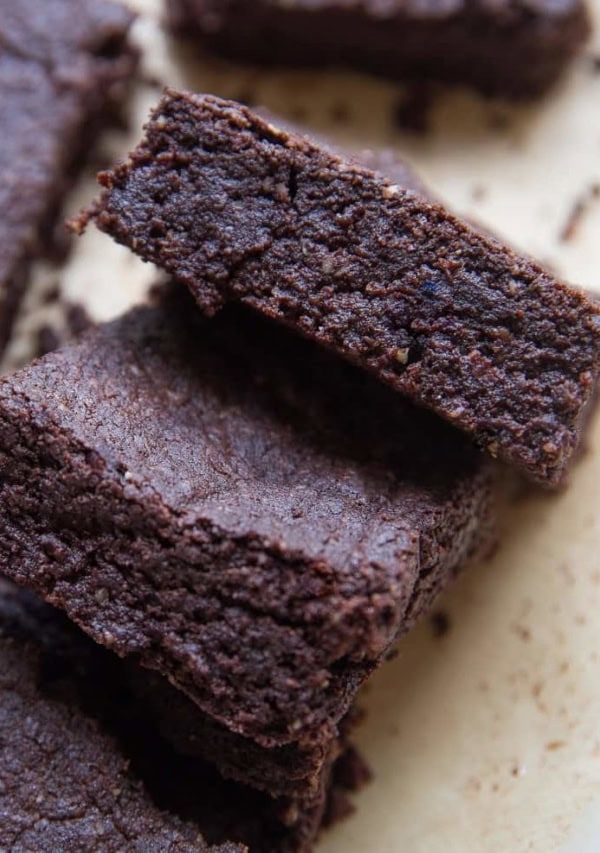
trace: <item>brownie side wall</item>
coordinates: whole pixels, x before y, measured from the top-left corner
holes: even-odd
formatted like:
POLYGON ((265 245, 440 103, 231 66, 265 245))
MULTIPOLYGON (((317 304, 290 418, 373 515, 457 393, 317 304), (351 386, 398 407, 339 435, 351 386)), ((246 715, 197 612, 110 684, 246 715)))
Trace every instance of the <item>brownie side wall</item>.
POLYGON ((539 7, 535 10, 515 3, 486 8, 483 3, 449 4, 446 12, 437 9, 429 14, 408 4, 401 4, 402 11, 385 15, 370 14, 362 5, 360 9, 341 8, 339 4, 323 3, 321 9, 296 9, 268 2, 208 3, 204 0, 169 0, 169 21, 174 31, 188 38, 193 37, 214 52, 251 63, 301 67, 344 66, 396 79, 432 79, 447 83, 464 83, 490 95, 505 95, 518 99, 536 96, 551 87, 588 37, 591 29, 589 16, 583 3, 577 0, 564 4, 561 9, 539 7))
MULTIPOLYGON (((250 739, 233 733, 204 713, 180 691, 171 687, 165 679, 153 672, 131 665, 128 669, 128 679, 130 684, 163 736, 180 753, 205 759, 216 765, 223 776, 267 792, 272 796, 309 803, 317 801, 322 797, 324 783, 328 776, 327 768, 341 753, 340 735, 334 736, 327 728, 320 738, 318 732, 313 742, 296 742, 266 749, 250 739)), ((340 728, 347 734, 349 727, 342 724, 340 728)))
POLYGON ((107 188, 95 212, 99 227, 189 285, 203 311, 214 314, 226 300, 238 300, 339 352, 473 436, 479 445, 545 483, 557 483, 577 445, 580 413, 591 394, 600 359, 600 314, 581 293, 556 282, 544 270, 464 225, 440 208, 329 152, 279 130, 232 102, 169 92, 147 126, 147 137, 127 162, 102 178, 107 188))

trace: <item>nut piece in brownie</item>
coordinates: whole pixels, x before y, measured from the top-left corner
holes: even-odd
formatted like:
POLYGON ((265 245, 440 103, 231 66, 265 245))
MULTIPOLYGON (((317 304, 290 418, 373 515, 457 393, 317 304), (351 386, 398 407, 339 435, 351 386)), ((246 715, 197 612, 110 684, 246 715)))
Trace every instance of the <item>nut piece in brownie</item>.
POLYGON ((214 314, 228 301, 242 302, 350 359, 417 403, 444 417, 493 455, 502 458, 542 484, 558 483, 580 439, 585 406, 591 395, 600 360, 600 310, 582 293, 559 282, 539 266, 451 215, 443 207, 332 149, 280 128, 232 101, 168 91, 148 123, 145 138, 126 162, 100 177, 106 189, 92 214, 100 228, 187 284, 206 314, 214 314))
POLYGON ((33 259, 52 250, 61 203, 100 128, 114 119, 116 108, 126 94, 126 84, 136 67, 136 54, 128 42, 127 35, 133 16, 125 7, 103 0, 0 0, 0 127, 3 142, 0 148, 0 208, 3 212, 0 227, 0 352, 6 346, 33 259))
MULTIPOLYGON (((127 850, 152 851, 232 853, 246 849, 235 844, 210 848, 201 838, 199 828, 155 807, 148 792, 130 769, 130 761, 122 752, 116 738, 81 707, 81 681, 102 672, 91 644, 48 607, 25 592, 12 590, 0 580, 0 740, 3 746, 0 767, 0 849, 20 853, 33 850, 42 851, 102 849, 108 853, 127 850)), ((98 696, 118 695, 112 683, 95 682, 98 696)))
POLYGON ((397 79, 425 79, 470 85, 486 93, 521 98, 538 95, 551 86, 584 43, 591 29, 584 0, 565 0, 559 4, 548 0, 500 0, 491 4, 485 0, 436 0, 426 5, 416 0, 366 0, 348 3, 331 0, 168 0, 170 26, 177 32, 196 39, 211 50, 244 61, 266 64, 306 66, 345 66, 397 79))
MULTIPOLYGON (((177 700, 176 691, 156 678, 145 689, 143 703, 130 688, 134 666, 125 668, 116 656, 95 644, 61 614, 31 594, 0 581, 0 735, 3 745, 0 785, 0 849, 21 853, 28 851, 87 850, 189 853, 241 853, 249 848, 264 853, 307 853, 321 826, 351 809, 346 793, 359 789, 368 777, 359 755, 348 744, 329 775, 320 804, 299 814, 291 826, 289 807, 249 788, 223 780, 209 764, 179 754, 163 740, 148 716, 146 702, 153 701, 154 687, 177 700)), ((144 681, 142 672, 135 674, 138 685, 144 681)))
POLYGON ((320 750, 325 761, 358 687, 467 559, 489 543, 493 507, 489 463, 461 434, 321 348, 234 306, 212 320, 204 319, 184 287, 177 287, 155 308, 141 308, 86 335, 80 343, 46 357, 0 382, 0 571, 59 606, 98 642, 163 674, 220 725, 269 749, 293 743, 320 750))

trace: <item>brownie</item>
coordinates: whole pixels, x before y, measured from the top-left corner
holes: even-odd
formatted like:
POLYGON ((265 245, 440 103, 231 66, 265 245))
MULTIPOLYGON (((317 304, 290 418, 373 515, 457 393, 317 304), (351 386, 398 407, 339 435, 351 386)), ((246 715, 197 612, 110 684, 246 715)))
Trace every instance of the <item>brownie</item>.
POLYGON ((600 310, 581 292, 562 284, 529 258, 521 257, 489 236, 454 217, 439 204, 338 152, 277 127, 236 103, 168 90, 147 125, 145 138, 126 162, 100 177, 106 189, 92 213, 101 229, 188 285, 205 314, 213 315, 228 301, 240 302, 345 356, 420 405, 447 419, 493 456, 502 458, 542 484, 558 483, 580 439, 583 412, 598 373, 600 354, 600 310))
POLYGON ((180 753, 208 761, 217 766, 222 776, 253 787, 279 799, 282 813, 290 814, 299 809, 308 810, 315 804, 321 803, 330 778, 331 767, 347 747, 348 738, 360 716, 354 708, 339 724, 339 732, 334 735, 318 732, 312 739, 266 748, 253 740, 231 731, 204 712, 181 692, 170 686, 167 680, 158 674, 133 664, 129 669, 129 684, 162 736, 180 753))
POLYGON ((20 301, 26 286, 31 263, 35 258, 54 250, 61 204, 100 129, 114 119, 117 106, 125 96, 126 85, 136 66, 136 54, 126 39, 133 16, 125 7, 103 0, 0 0, 0 125, 3 141, 0 151, 0 206, 3 212, 0 227, 0 352, 6 346, 20 301))
MULTIPOLYGON (((107 851, 192 851, 216 853, 239 853, 248 849, 265 853, 308 853, 321 826, 353 809, 346 796, 368 782, 368 772, 356 751, 347 743, 329 775, 321 802, 289 823, 289 806, 242 786, 223 780, 209 764, 179 754, 162 739, 148 715, 145 701, 152 701, 153 689, 176 692, 156 679, 143 690, 143 703, 130 686, 135 667, 125 667, 116 656, 94 643, 61 614, 26 590, 18 590, 0 579, 0 738, 4 745, 0 779, 0 849, 14 851, 98 850, 107 851)), ((137 672, 138 688, 144 676, 137 672)))
MULTIPOLYGON (((494 520, 490 465, 468 440, 429 413, 418 410, 365 373, 319 347, 234 306, 210 321, 202 316, 184 287, 169 289, 158 306, 136 309, 121 319, 93 330, 77 344, 44 358, 0 382, 0 571, 58 606, 96 640, 125 657, 164 675, 218 725, 263 747, 264 787, 279 794, 286 775, 296 783, 292 793, 302 798, 301 782, 312 795, 339 736, 339 725, 361 684, 468 558, 489 545, 494 520), (288 744, 288 754, 270 753, 288 744)), ((223 769, 239 778, 243 762, 224 754, 223 769)), ((256 783, 251 766, 246 781, 256 783)))
POLYGON ((140 780, 135 777, 115 738, 103 730, 99 722, 79 708, 77 683, 93 659, 87 638, 80 639, 51 612, 47 605, 41 605, 25 593, 12 591, 0 582, 0 741, 3 745, 0 766, 0 849, 17 853, 29 851, 88 850, 116 851, 209 851, 231 853, 245 849, 238 845, 207 846, 196 827, 158 809, 140 780))
POLYGON ((368 0, 350 3, 334 0, 166 0, 172 30, 195 39, 210 50, 242 61, 270 65, 315 66, 344 66, 396 79, 431 80, 469 85, 488 94, 509 96, 518 99, 538 95, 550 87, 581 47, 590 32, 590 19, 583 0, 564 0, 558 4, 548 0, 499 0, 493 4, 482 0, 439 0, 425 5, 417 0, 368 0))

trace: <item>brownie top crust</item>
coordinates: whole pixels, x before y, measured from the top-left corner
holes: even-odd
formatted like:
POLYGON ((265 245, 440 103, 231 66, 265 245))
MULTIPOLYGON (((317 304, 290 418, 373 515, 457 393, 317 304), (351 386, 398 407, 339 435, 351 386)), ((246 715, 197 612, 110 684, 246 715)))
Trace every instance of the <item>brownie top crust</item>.
POLYGON ((444 208, 325 146, 280 128, 234 102, 169 90, 147 124, 146 137, 126 162, 100 177, 106 189, 92 213, 100 228, 187 284, 204 312, 212 315, 228 301, 240 301, 350 359, 419 404, 449 420, 493 456, 499 456, 541 483, 558 483, 579 441, 583 412, 592 392, 600 361, 600 311, 582 293, 554 279, 547 271, 449 214, 444 208))

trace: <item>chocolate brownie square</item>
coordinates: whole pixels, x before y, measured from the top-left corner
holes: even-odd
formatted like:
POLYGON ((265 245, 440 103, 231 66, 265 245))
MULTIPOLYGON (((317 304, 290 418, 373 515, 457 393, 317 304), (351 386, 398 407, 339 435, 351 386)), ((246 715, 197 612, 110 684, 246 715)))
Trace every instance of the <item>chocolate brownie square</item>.
POLYGON ((3 141, 0 150, 0 207, 3 213, 0 228, 0 353, 7 344, 16 312, 25 289, 32 260, 53 249, 61 204, 100 129, 114 119, 116 108, 125 96, 126 84, 135 70, 137 55, 126 38, 133 16, 125 7, 103 0, 0 0, 0 126, 3 141))
MULTIPOLYGON (((233 307, 211 321, 202 317, 185 288, 177 286, 155 307, 141 308, 86 335, 80 343, 46 357, 0 382, 0 571, 59 606, 96 641, 168 678, 215 724, 262 747, 263 787, 279 795, 288 780, 297 799, 314 796, 339 735, 339 726, 361 684, 468 559, 489 545, 493 515, 492 480, 488 462, 464 437, 428 413, 415 408, 359 370, 312 344, 233 307)), ((223 769, 240 779, 244 763, 224 754, 223 769)))
POLYGON ((330 0, 167 0, 171 29, 218 53, 245 61, 268 65, 301 66, 345 66, 397 79, 414 79, 466 84, 489 94, 522 98, 537 95, 550 88, 590 34, 590 17, 583 0, 566 0, 560 3, 544 0, 529 4, 526 0, 498 0, 492 4, 484 1, 442 0, 425 5, 417 0, 367 0, 351 3, 330 0))
POLYGON ((453 216, 441 206, 324 145, 281 128, 234 102, 169 90, 152 115, 143 140, 127 161, 101 176, 105 191, 91 214, 102 230, 187 284, 204 312, 212 316, 229 301, 239 302, 299 332, 361 366, 399 392, 451 422, 494 457, 500 457, 542 484, 558 484, 578 445, 600 362, 600 310, 585 294, 558 281, 541 267, 453 216))

